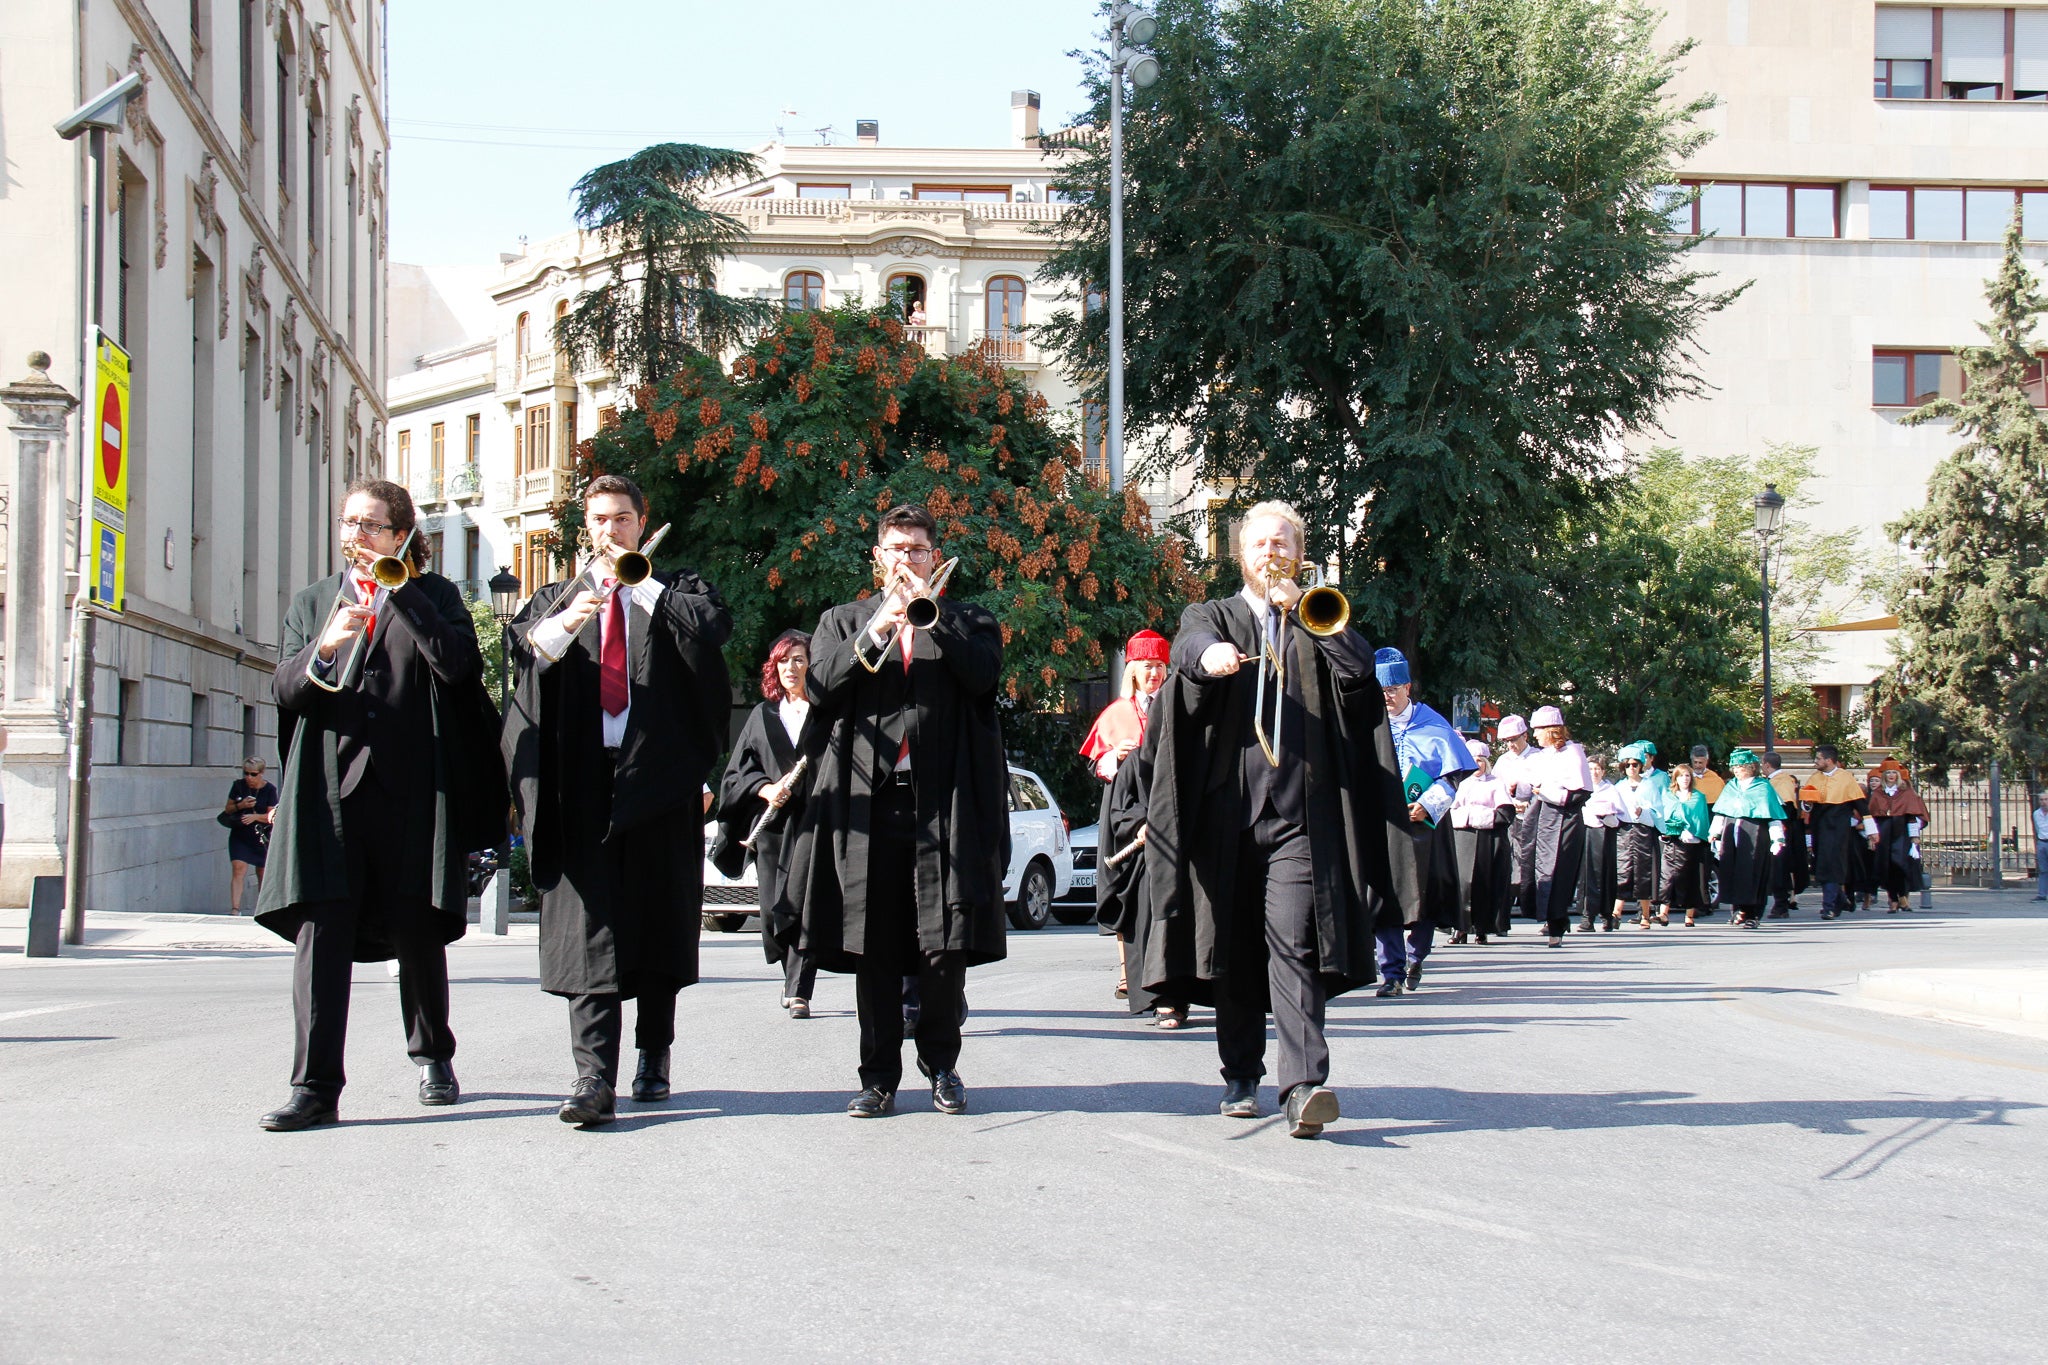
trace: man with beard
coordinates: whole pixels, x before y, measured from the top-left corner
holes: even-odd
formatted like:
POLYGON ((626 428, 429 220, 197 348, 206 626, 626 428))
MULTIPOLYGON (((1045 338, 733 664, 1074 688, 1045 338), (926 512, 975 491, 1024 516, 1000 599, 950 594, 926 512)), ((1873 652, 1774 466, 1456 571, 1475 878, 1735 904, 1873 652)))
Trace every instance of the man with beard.
POLYGON ((893 1113, 902 1067, 904 977, 915 976, 920 1002, 914 1036, 919 1069, 930 1081, 934 1109, 950 1115, 967 1111, 966 1093, 958 1071, 966 968, 1005 957, 1003 882, 1009 857, 1008 776, 994 705, 1003 659, 1001 626, 986 609, 937 595, 936 521, 922 506, 900 505, 881 516, 873 558, 880 595, 826 610, 812 637, 809 688, 813 710, 811 784, 786 865, 785 899, 821 969, 855 973, 862 1089, 846 1108, 852 1118, 877 1118, 893 1113))
POLYGON ((1866 792, 1841 765, 1837 748, 1823 743, 1814 750, 1816 773, 1801 790, 1807 820, 1811 857, 1811 880, 1819 884, 1822 892, 1821 919, 1833 920, 1850 907, 1843 888, 1856 882, 1857 872, 1877 834, 1875 823, 1868 818, 1866 792))
POLYGON ((1781 756, 1772 749, 1762 754, 1764 775, 1778 796, 1785 812, 1785 846, 1783 855, 1775 860, 1773 875, 1773 904, 1768 917, 1787 918, 1796 906, 1796 898, 1808 885, 1808 855, 1805 820, 1798 803, 1799 783, 1790 773, 1784 771, 1781 756))
POLYGON ((563 1122, 591 1128, 614 1120, 625 999, 634 999, 637 1061, 631 1097, 646 1104, 668 1098, 677 993, 697 980, 703 887, 702 782, 725 745, 731 693, 721 647, 731 632, 731 618, 715 589, 691 572, 652 573, 633 585, 620 582, 618 557, 639 550, 646 527, 646 499, 637 484, 621 475, 600 475, 584 489, 584 514, 595 552, 584 574, 537 590, 512 626, 516 691, 502 734, 541 908, 541 987, 568 1000, 576 1077, 558 1115, 563 1122))
POLYGON ((1370 646, 1349 627, 1314 633, 1297 618, 1304 530, 1297 511, 1270 501, 1251 508, 1239 529, 1238 551, 1247 587, 1227 599, 1188 606, 1173 646, 1174 673, 1155 705, 1141 761, 1149 764, 1146 858, 1154 911, 1140 976, 1146 988, 1214 1004, 1225 1092, 1219 1109, 1228 1118, 1257 1118, 1269 1006, 1279 1040, 1278 1089, 1292 1137, 1315 1138, 1341 1111, 1326 1083, 1330 1064, 1323 1017, 1328 997, 1373 981, 1374 924, 1384 909, 1399 922, 1422 893, 1411 824, 1370 646))
POLYGON ((453 582, 423 570, 427 546, 416 534, 415 507, 404 487, 381 480, 357 480, 348 490, 339 520, 341 556, 348 567, 297 593, 287 614, 274 686, 284 764, 267 869, 258 897, 257 920, 294 944, 293 994, 296 1040, 291 1099, 260 1121, 268 1131, 295 1131, 337 1121, 353 963, 395 959, 409 1055, 420 1070, 419 1100, 428 1106, 457 1103, 445 946, 466 932, 468 854, 503 840, 508 797, 494 738, 496 714, 482 680, 482 661, 468 609, 453 582), (404 562, 395 588, 371 572, 384 559, 404 562))

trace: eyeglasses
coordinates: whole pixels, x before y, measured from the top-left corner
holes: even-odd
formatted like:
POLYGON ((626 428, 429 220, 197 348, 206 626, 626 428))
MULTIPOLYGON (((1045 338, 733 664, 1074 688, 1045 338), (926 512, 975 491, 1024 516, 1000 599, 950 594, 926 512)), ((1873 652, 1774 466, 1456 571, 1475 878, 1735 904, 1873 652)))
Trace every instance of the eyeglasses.
POLYGON ((913 562, 920 563, 930 560, 935 553, 932 548, 920 546, 881 545, 877 547, 882 553, 903 557, 913 562))
POLYGON ((340 517, 337 521, 337 525, 341 531, 372 535, 378 535, 390 532, 396 529, 394 525, 360 518, 340 517))

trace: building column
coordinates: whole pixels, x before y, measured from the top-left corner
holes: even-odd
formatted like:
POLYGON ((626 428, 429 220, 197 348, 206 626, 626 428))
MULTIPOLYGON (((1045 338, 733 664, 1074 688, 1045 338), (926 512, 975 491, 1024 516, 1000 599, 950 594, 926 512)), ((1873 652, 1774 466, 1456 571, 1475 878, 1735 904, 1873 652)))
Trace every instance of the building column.
POLYGON ((3 773, 7 812, 4 852, 0 852, 0 905, 26 905, 33 876, 62 874, 67 791, 66 661, 69 623, 66 610, 69 419, 79 400, 49 378, 50 355, 36 351, 28 357, 30 374, 0 390, 9 420, 9 496, 6 540, 4 652, 6 664, 4 694, 0 694, 0 721, 9 731, 3 773))

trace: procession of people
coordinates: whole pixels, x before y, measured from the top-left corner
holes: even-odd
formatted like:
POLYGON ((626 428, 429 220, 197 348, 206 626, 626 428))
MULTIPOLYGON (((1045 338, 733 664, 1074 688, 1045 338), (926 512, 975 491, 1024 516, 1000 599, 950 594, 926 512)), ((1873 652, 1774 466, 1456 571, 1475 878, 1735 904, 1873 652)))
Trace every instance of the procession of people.
MULTIPOLYGON (((629 478, 600 474, 581 493, 585 547, 574 576, 536 589, 507 631, 511 690, 501 713, 484 691, 482 656, 460 591, 432 571, 407 490, 377 479, 351 484, 337 527, 344 568, 294 598, 276 679, 282 770, 274 788, 252 758, 223 811, 240 872, 258 872, 258 919, 294 945, 292 1093, 262 1126, 288 1132, 337 1120, 352 964, 392 960, 422 1105, 458 1103, 445 946, 464 933, 467 855, 520 831, 540 901, 540 989, 567 1001, 573 1071, 558 1117, 586 1129, 616 1120, 627 1001, 633 1005, 632 1101, 668 1099, 678 992, 698 980, 705 860, 732 877, 754 864, 764 955, 781 967, 780 1009, 808 1019, 820 971, 852 976, 859 1040, 850 1117, 876 1119, 896 1112, 906 1039, 936 1112, 968 1112, 961 1062, 968 969, 1004 959, 1009 780, 996 703, 1007 631, 986 608, 944 593, 953 566, 929 511, 900 503, 877 518, 870 587, 773 641, 759 673, 760 700, 728 746, 732 693, 723 651, 734 623, 716 587, 689 570, 655 571, 647 497, 629 478), (698 795, 723 759, 709 849, 698 795)), ((1341 1115, 1325 1027, 1331 999, 1367 987, 1381 1000, 1420 990, 1434 949, 1495 944, 1527 919, 1552 949, 1579 933, 1697 925, 1721 906, 1752 931, 1817 882, 1825 921, 1884 897, 1900 913, 1923 883, 1928 808, 1894 759, 1859 783, 1824 744, 1803 784, 1770 752, 1733 748, 1724 780, 1704 744, 1667 773, 1646 737, 1607 753, 1576 740, 1559 704, 1497 718, 1491 739, 1463 733, 1432 706, 1406 652, 1365 640, 1342 593, 1306 569, 1303 519, 1287 503, 1265 502, 1245 514, 1235 547, 1243 590, 1186 608, 1172 637, 1146 629, 1125 641, 1122 685, 1080 749, 1099 785, 1098 926, 1117 943, 1116 997, 1159 1030, 1189 1028, 1191 1006, 1212 1009, 1224 1117, 1260 1118, 1269 1017, 1276 1037, 1275 1098, 1289 1135, 1311 1139, 1341 1115)))

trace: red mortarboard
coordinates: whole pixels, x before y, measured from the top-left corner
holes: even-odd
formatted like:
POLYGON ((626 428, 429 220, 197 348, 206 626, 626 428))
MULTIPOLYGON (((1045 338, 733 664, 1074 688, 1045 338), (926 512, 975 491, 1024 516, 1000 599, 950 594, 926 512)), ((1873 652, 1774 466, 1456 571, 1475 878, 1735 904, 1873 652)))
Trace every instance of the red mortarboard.
POLYGON ((1127 661, 1158 661, 1164 663, 1170 662, 1170 643, 1167 638, 1154 631, 1148 629, 1133 635, 1126 643, 1125 652, 1127 661))

